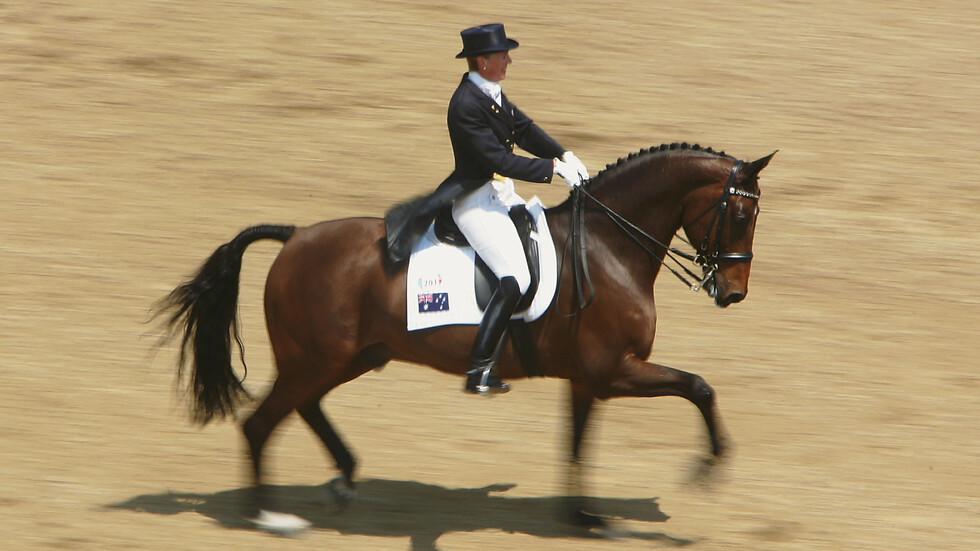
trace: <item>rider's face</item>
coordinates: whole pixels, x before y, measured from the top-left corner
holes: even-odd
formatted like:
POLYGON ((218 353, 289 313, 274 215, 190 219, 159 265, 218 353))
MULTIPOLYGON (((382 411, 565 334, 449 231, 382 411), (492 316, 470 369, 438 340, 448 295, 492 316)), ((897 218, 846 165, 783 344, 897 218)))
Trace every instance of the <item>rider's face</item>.
POLYGON ((508 51, 501 51, 479 56, 478 60, 480 63, 480 69, 479 73, 486 79, 497 83, 505 79, 508 65, 513 62, 508 51))

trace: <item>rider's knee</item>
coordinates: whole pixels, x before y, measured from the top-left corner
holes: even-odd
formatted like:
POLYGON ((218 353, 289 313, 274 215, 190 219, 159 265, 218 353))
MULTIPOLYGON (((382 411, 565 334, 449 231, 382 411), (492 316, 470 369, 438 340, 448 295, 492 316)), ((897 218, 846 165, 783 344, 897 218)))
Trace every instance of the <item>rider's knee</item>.
POLYGON ((523 270, 515 270, 515 273, 510 276, 518 288, 522 296, 527 293, 531 283, 531 278, 530 273, 526 266, 525 266, 523 270))

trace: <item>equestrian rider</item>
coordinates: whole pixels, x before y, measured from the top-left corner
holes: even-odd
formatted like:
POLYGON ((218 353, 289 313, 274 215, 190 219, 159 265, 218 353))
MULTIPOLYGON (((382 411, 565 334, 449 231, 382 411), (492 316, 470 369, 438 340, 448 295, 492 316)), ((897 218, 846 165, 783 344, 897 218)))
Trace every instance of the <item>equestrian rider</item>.
POLYGON ((446 182, 476 182, 455 197, 452 209, 453 219, 472 247, 499 279, 499 285, 491 298, 477 332, 464 391, 478 394, 507 392, 510 386, 498 378, 492 371, 507 324, 521 297, 528 289, 531 280, 521 241, 509 214, 510 207, 524 202, 514 191, 510 178, 533 182, 550 182, 554 174, 560 175, 569 186, 576 186, 589 177, 587 168, 572 152, 565 149, 521 111, 501 92, 501 83, 512 60, 508 52, 518 47, 518 42, 507 38, 503 24, 494 23, 461 30, 463 49, 455 58, 466 58, 470 70, 463 77, 449 103, 447 121, 455 159, 455 170, 446 182), (534 158, 514 154, 514 145, 538 157, 534 158), (495 181, 495 174, 507 178, 495 181))

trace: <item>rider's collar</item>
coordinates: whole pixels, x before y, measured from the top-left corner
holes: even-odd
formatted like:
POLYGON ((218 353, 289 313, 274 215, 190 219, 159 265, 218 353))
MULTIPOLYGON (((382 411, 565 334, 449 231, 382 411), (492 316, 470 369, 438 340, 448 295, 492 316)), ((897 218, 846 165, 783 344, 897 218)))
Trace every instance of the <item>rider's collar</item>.
POLYGON ((489 97, 499 102, 498 98, 499 98, 502 91, 501 86, 499 82, 490 81, 481 76, 477 71, 470 71, 468 74, 468 79, 476 85, 489 97))

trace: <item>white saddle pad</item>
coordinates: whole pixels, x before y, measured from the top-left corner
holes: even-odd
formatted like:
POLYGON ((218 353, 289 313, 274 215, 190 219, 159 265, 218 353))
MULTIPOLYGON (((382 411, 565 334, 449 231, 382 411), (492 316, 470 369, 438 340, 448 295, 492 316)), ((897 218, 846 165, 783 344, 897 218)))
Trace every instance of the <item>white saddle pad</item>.
MULTIPOLYGON (((409 262, 407 278, 407 327, 409 331, 454 324, 479 324, 484 314, 477 304, 475 288, 475 253, 471 247, 458 247, 439 242, 435 236, 434 228, 430 227, 413 250, 409 262)), ((557 286, 557 260, 556 251, 544 212, 544 207, 537 197, 533 197, 525 204, 536 223, 538 231, 530 236, 538 242, 540 270, 540 279, 534 299, 526 311, 515 314, 514 319, 533 321, 543 315, 553 300, 557 286)))

